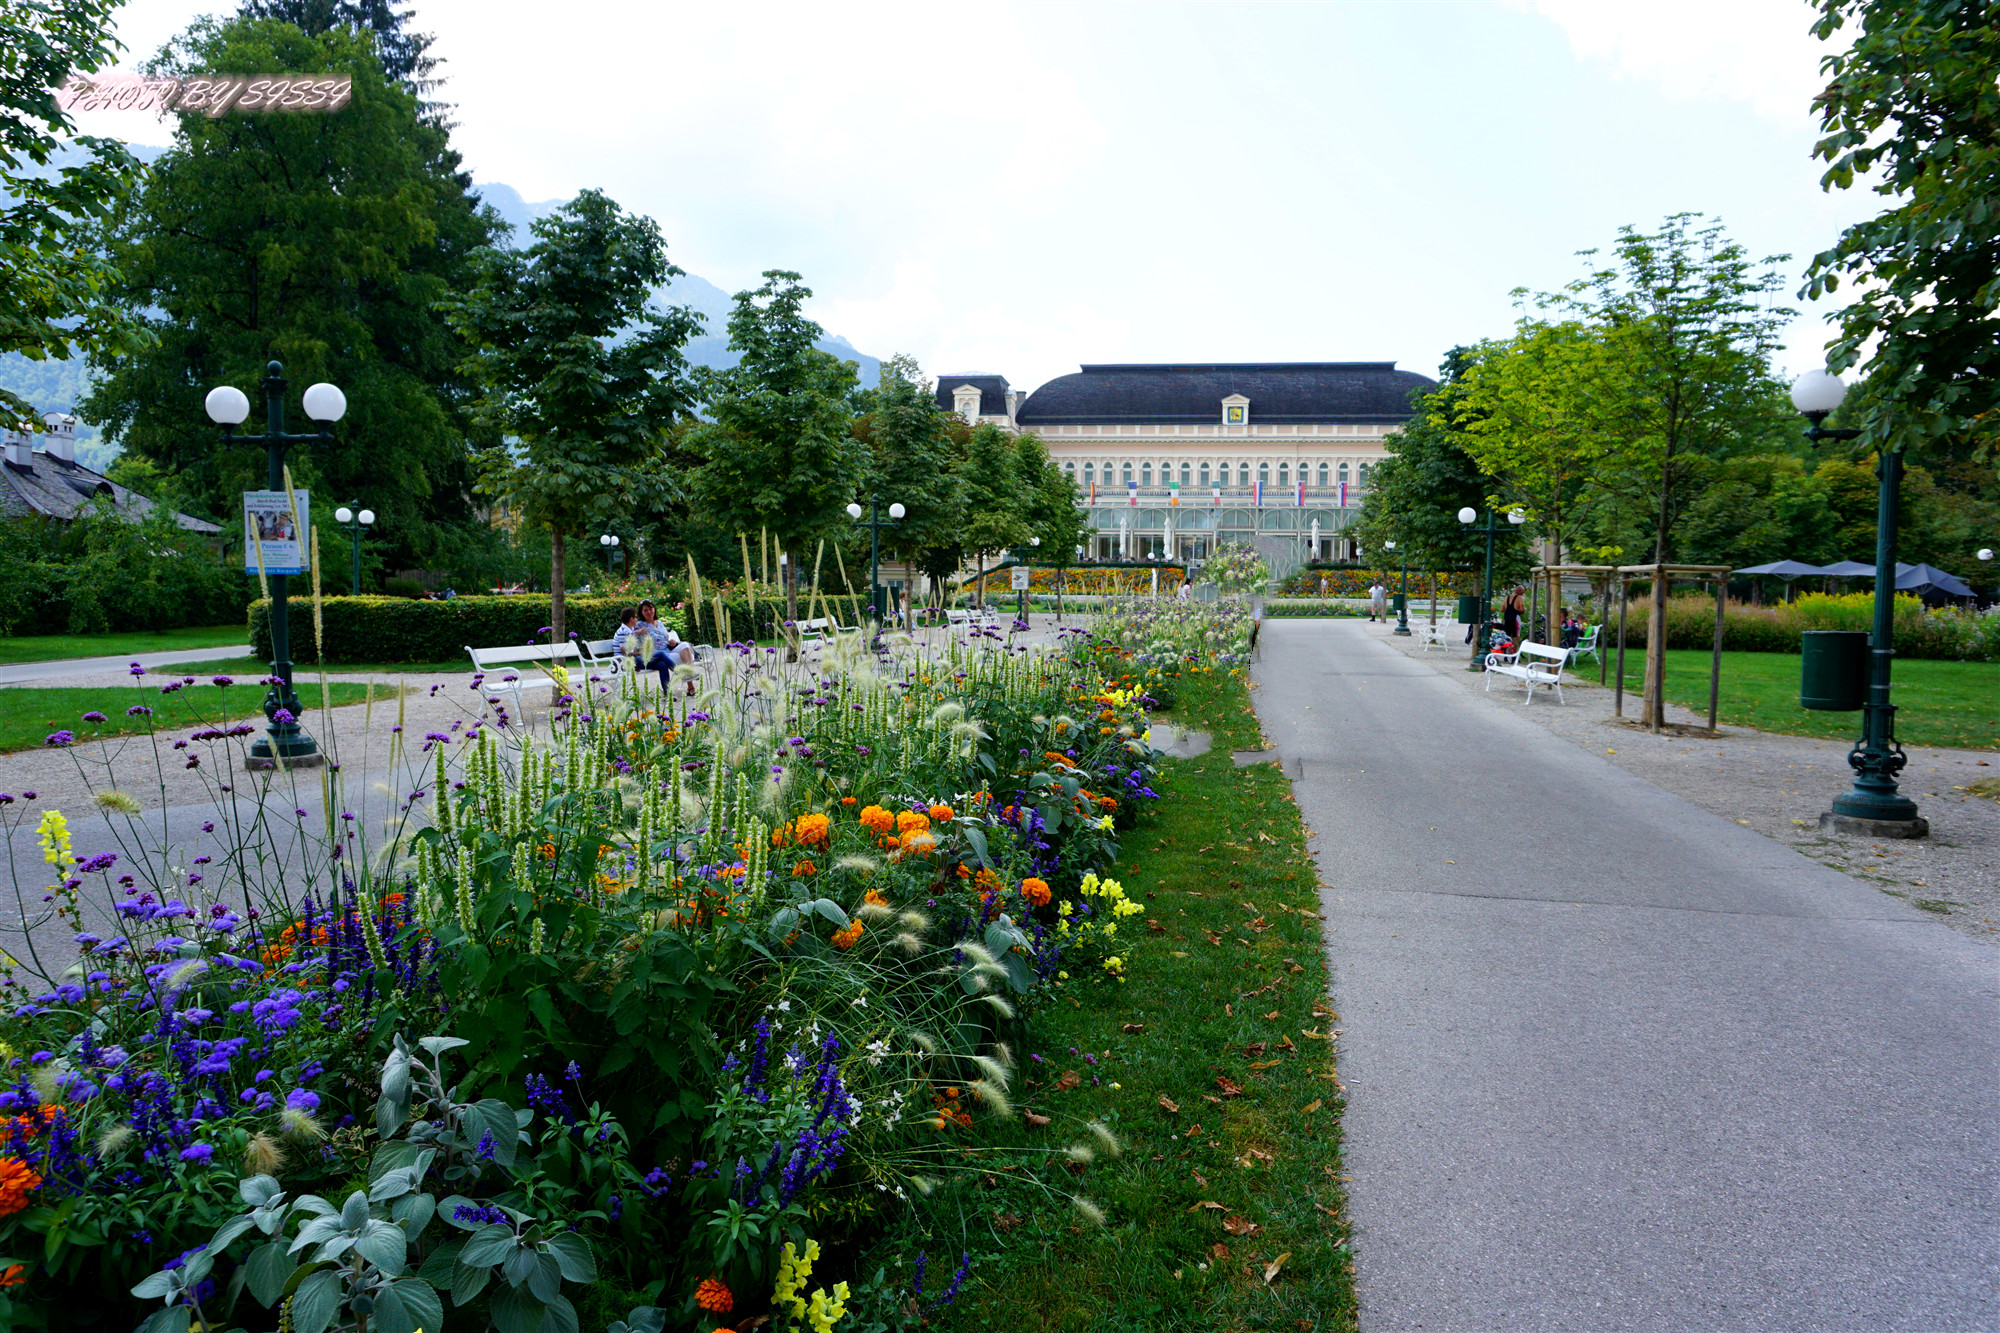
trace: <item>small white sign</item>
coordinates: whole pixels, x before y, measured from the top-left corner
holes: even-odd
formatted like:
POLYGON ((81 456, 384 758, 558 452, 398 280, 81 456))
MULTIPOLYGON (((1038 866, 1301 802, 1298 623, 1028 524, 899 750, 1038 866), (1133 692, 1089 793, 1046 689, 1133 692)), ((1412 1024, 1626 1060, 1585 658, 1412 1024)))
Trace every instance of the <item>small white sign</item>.
POLYGON ((1012 581, 1011 586, 1014 591, 1025 591, 1030 588, 1031 570, 1025 566, 1016 566, 1011 571, 1012 581))
POLYGON ((246 572, 254 577, 260 570, 259 544, 261 548, 261 569, 264 574, 303 574, 309 572, 308 554, 311 548, 308 490, 298 490, 289 495, 283 491, 245 491, 244 496, 245 550, 246 572))

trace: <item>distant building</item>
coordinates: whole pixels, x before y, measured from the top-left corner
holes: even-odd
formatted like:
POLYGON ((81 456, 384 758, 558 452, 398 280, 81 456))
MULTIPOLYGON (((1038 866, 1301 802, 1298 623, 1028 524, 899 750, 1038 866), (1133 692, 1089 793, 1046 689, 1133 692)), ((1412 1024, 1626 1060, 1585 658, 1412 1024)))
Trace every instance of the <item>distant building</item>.
POLYGON ((1352 543, 1341 535, 1355 518, 1373 467, 1387 455, 1382 440, 1411 418, 1413 395, 1435 388, 1435 381, 1386 363, 1095 364, 1048 382, 1023 398, 998 375, 944 375, 937 380, 938 405, 967 419, 1038 434, 1075 484, 1095 530, 1088 559, 1202 559, 1218 542, 1253 543, 1282 563, 1353 557, 1352 543))
MULTIPOLYGON (((53 415, 47 419, 48 431, 39 437, 12 431, 0 432, 0 449, 4 449, 4 461, 0 461, 0 520, 36 516, 68 522, 99 496, 107 497, 120 512, 137 522, 155 510, 155 502, 113 482, 74 460, 76 418, 53 415), (34 447, 38 438, 46 443, 42 450, 34 447)), ((174 511, 175 522, 184 530, 217 537, 222 529, 216 524, 174 511)))

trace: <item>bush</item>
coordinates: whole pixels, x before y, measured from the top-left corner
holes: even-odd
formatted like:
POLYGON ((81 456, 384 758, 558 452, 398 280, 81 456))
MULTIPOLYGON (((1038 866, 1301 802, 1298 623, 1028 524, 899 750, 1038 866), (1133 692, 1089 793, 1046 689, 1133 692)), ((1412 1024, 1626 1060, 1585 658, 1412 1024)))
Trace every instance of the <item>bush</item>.
POLYGON ((226 624, 240 616, 254 586, 239 566, 217 558, 213 538, 180 529, 167 509, 157 509, 137 523, 102 501, 66 523, 31 517, 0 523, 0 634, 86 634, 226 624))
POLYGON ((411 578, 391 578, 384 581, 384 596, 419 599, 425 597, 427 590, 418 580, 411 578))
MULTIPOLYGON (((1846 595, 1806 594, 1791 603, 1760 607, 1731 602, 1725 606, 1724 650, 1800 653, 1802 632, 1812 630, 1872 631, 1875 599, 1871 592, 1846 595)), ((1981 612, 1960 608, 1927 609, 1915 595, 1899 595, 1895 602, 1895 646, 1898 657, 1937 660, 2000 661, 2000 611, 1981 612)), ((1667 647, 1678 649, 1710 649, 1714 641, 1714 603, 1711 596, 1685 595, 1670 598, 1667 605, 1667 647)), ((1648 602, 1633 601, 1627 613, 1626 638, 1627 648, 1646 644, 1648 602)), ((1607 641, 1615 642, 1615 613, 1607 641)))

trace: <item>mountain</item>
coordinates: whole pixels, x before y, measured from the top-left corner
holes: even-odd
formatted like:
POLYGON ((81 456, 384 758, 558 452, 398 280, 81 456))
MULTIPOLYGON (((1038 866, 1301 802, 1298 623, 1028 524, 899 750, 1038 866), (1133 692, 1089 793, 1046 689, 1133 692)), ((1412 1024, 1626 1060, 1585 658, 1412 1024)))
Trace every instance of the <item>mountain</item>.
MULTIPOLYGON (((732 295, 697 275, 688 272, 655 293, 660 303, 686 305, 706 316, 705 334, 689 342, 685 352, 691 363, 717 369, 733 366, 738 358, 727 346, 727 323, 733 307, 732 295)), ((482 199, 515 228, 515 243, 519 245, 531 222, 559 208, 563 200, 526 201, 515 188, 500 182, 476 186, 482 199)), ((853 347, 843 336, 827 335, 815 345, 839 359, 855 362, 861 385, 872 388, 879 379, 880 360, 853 347)))

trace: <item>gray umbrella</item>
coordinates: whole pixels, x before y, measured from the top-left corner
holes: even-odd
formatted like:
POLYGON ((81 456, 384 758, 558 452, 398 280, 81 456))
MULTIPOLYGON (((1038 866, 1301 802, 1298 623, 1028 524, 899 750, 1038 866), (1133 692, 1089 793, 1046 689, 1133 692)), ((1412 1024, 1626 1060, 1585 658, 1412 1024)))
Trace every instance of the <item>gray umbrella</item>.
POLYGON ((1831 571, 1820 567, 1792 560, 1783 560, 1766 564, 1734 570, 1736 575, 1766 575, 1788 580, 1799 577, 1823 575, 1831 571))
POLYGON ((1858 577, 1873 578, 1877 568, 1871 564, 1866 564, 1856 561, 1842 561, 1825 567, 1819 572, 1828 576, 1847 578, 1858 577))
POLYGON ((1973 591, 1966 583, 1956 577, 1926 564, 1899 565, 1895 587, 1898 591, 1931 592, 1953 597, 1973 597, 1973 591))

